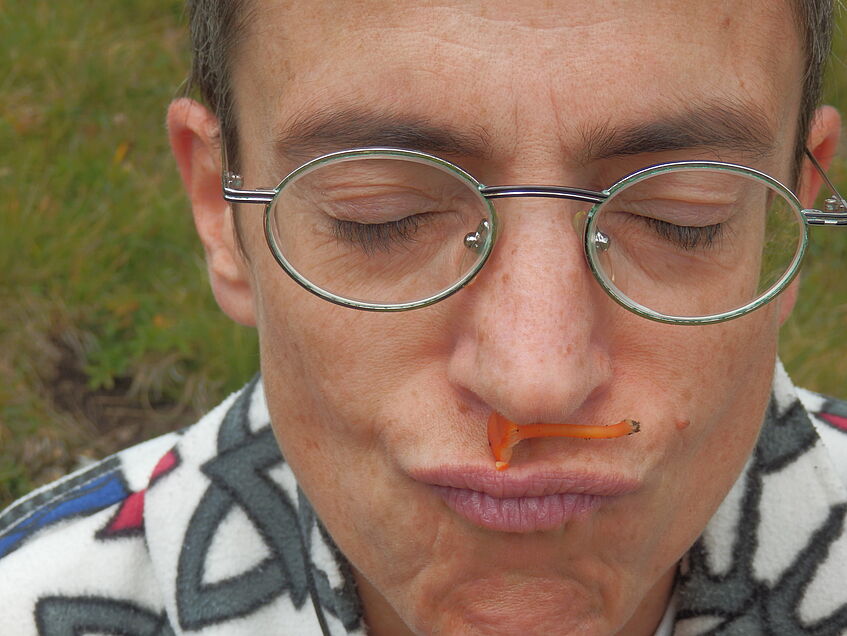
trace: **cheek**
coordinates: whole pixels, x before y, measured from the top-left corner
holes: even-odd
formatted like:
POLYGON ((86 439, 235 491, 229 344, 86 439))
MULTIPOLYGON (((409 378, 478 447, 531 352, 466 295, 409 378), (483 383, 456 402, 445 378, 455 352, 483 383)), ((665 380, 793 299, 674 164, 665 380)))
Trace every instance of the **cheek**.
POLYGON ((647 430, 645 456, 655 458, 657 462, 652 471, 655 517, 642 519, 644 524, 652 524, 663 518, 668 529, 665 539, 665 548, 681 555, 696 538, 738 477, 756 441, 768 402, 776 356, 778 313, 777 307, 767 307, 751 315, 722 324, 701 328, 681 328, 675 346, 663 351, 653 349, 652 354, 644 353, 642 360, 655 362, 645 371, 654 374, 645 393, 658 401, 644 406, 663 414, 667 419, 653 431, 647 430))
POLYGON ((387 399, 396 399, 404 386, 414 386, 416 378, 429 374, 447 349, 448 336, 443 328, 437 311, 427 310, 426 314, 383 314, 359 311, 335 306, 297 288, 289 296, 290 302, 263 303, 259 322, 262 372, 274 376, 273 387, 284 394, 286 402, 299 409, 313 409, 309 414, 319 420, 328 418, 366 425, 387 399))
POLYGON ((376 498, 391 478, 383 475, 392 459, 385 457, 386 438, 404 435, 402 427, 394 424, 403 413, 414 415, 429 408, 428 403, 445 396, 444 387, 437 378, 444 378, 445 351, 449 349, 449 336, 436 306, 422 313, 384 314, 358 311, 331 305, 277 275, 273 285, 263 286, 259 304, 260 351, 263 380, 276 435, 282 450, 312 500, 326 500, 326 506, 335 506, 333 492, 341 491, 356 492, 359 484, 376 498))
MULTIPOLYGON (((702 326, 673 326, 643 321, 637 325, 629 321, 625 329, 616 329, 616 349, 612 356, 618 386, 636 390, 642 403, 647 399, 654 401, 657 407, 670 407, 677 412, 681 427, 685 429, 685 422, 711 421, 724 411, 730 412, 748 402, 756 403, 755 397, 768 390, 775 362, 778 330, 778 305, 773 303, 749 315, 724 323, 702 326)), ((644 404, 648 411, 642 416, 649 421, 650 404, 644 404)), ((699 428, 693 427, 687 434, 696 434, 699 428)))

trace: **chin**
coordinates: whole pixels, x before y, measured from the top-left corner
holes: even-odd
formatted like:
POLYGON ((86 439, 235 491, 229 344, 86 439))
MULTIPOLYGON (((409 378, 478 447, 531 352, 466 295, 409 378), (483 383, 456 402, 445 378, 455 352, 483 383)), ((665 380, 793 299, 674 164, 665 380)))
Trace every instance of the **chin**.
POLYGON ((434 608, 430 599, 423 599, 417 617, 425 620, 412 621, 414 631, 421 634, 470 635, 527 635, 542 634, 546 636, 577 634, 588 636, 607 636, 615 632, 603 614, 600 598, 591 596, 582 585, 546 579, 515 580, 505 576, 492 580, 469 581, 449 589, 446 596, 434 608))

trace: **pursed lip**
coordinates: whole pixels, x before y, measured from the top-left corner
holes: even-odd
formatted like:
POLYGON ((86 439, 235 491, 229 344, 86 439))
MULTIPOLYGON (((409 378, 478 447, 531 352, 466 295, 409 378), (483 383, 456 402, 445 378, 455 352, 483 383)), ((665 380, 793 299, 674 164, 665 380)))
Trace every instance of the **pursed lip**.
POLYGON ((412 478, 427 485, 454 512, 475 525, 488 529, 506 532, 534 532, 559 528, 577 517, 588 514, 611 499, 637 490, 640 484, 637 480, 613 473, 572 472, 534 469, 499 471, 493 469, 468 466, 439 466, 434 468, 408 471, 412 478))
POLYGON ((542 497, 547 495, 560 494, 606 496, 618 496, 635 491, 640 485, 638 480, 613 473, 602 473, 567 471, 552 469, 530 469, 511 468, 506 471, 496 471, 493 467, 459 466, 438 466, 433 468, 409 470, 408 474, 417 481, 436 486, 477 491, 496 498, 542 497))

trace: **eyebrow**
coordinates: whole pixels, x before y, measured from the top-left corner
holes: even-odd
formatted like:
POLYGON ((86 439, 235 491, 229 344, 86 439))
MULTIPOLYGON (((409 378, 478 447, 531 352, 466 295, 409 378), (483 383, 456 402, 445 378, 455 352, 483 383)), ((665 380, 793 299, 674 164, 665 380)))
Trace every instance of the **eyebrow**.
POLYGON ((578 159, 583 163, 609 158, 680 150, 697 149, 727 150, 754 159, 763 159, 772 155, 775 149, 774 137, 767 119, 761 111, 745 103, 722 100, 686 109, 668 116, 621 127, 605 124, 582 132, 583 147, 578 159))
POLYGON ((491 148, 484 130, 480 127, 469 132, 429 122, 421 118, 412 118, 393 113, 381 113, 352 109, 337 110, 322 109, 307 115, 295 118, 286 125, 286 132, 277 136, 275 144, 278 155, 292 159, 303 160, 333 151, 363 147, 395 147, 456 156, 485 158, 491 154, 491 148))
MULTIPOLYGON (((601 124, 580 131, 580 146, 573 155, 576 162, 585 166, 593 161, 618 157, 682 150, 707 149, 731 151, 751 159, 765 159, 774 153, 774 139, 767 119, 762 112, 744 103, 719 100, 661 117, 657 116, 645 121, 622 125, 601 124)), ((355 108, 334 109, 325 108, 295 117, 287 122, 282 133, 276 135, 274 145, 278 155, 296 161, 306 160, 329 152, 361 147, 396 147, 461 157, 487 158, 493 155, 492 145, 484 128, 480 126, 467 131, 446 125, 440 125, 422 118, 355 108)))

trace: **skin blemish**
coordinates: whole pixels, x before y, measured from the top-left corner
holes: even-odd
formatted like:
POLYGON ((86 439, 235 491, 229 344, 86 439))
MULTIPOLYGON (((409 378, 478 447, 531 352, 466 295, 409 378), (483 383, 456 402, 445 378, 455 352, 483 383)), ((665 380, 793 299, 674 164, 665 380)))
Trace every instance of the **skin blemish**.
POLYGON ((675 422, 676 429, 680 431, 682 431, 686 429, 690 425, 690 421, 686 419, 680 419, 675 422))

